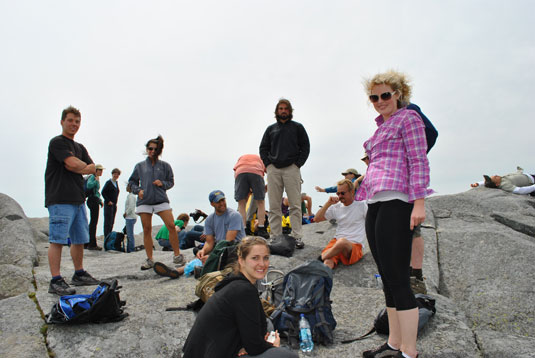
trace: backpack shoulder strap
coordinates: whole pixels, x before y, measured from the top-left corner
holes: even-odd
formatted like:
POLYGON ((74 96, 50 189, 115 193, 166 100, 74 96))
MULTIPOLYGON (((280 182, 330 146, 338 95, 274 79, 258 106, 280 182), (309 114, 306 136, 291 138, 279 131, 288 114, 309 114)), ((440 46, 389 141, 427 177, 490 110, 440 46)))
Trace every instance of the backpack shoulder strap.
POLYGON ((369 336, 376 331, 375 327, 372 327, 367 333, 356 338, 345 340, 341 341, 341 343, 346 344, 361 340, 368 337, 369 336))

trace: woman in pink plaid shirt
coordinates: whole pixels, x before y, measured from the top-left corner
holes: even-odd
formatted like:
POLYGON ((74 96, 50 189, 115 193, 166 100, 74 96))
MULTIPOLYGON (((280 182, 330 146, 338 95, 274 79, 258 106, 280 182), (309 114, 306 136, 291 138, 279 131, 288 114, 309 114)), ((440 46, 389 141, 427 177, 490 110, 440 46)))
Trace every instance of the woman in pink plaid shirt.
POLYGON ((388 341, 378 348, 364 352, 362 357, 407 357, 414 358, 418 356, 416 346, 418 319, 418 310, 416 301, 410 287, 409 269, 412 243, 412 229, 425 220, 424 198, 433 192, 427 188, 429 181, 429 167, 426 153, 427 145, 424 125, 417 112, 404 108, 409 104, 411 89, 404 74, 392 71, 377 75, 364 83, 371 102, 379 115, 375 120, 378 126, 376 132, 363 144, 370 161, 364 180, 355 199, 368 201, 368 211, 366 219, 366 233, 370 248, 383 282, 389 322, 389 334, 388 341))

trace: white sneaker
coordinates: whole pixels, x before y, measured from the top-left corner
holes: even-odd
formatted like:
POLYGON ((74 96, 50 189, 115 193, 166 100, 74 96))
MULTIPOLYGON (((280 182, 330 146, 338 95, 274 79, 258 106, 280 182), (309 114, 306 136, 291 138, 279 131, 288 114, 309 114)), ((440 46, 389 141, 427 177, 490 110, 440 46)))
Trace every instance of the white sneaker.
POLYGON ((173 264, 175 264, 175 267, 180 267, 184 266, 186 262, 184 258, 183 254, 178 254, 180 255, 174 256, 173 260, 173 264))
POLYGON ((154 262, 150 259, 147 258, 145 262, 141 265, 141 270, 148 270, 154 267, 154 262))

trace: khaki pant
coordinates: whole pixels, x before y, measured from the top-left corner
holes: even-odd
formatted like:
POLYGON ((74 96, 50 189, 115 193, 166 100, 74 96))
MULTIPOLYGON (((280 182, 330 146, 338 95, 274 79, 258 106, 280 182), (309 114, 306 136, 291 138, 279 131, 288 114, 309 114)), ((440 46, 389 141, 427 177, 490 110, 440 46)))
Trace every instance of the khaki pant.
POLYGON ((284 190, 288 196, 290 216, 290 221, 292 229, 291 235, 296 238, 302 238, 302 232, 301 189, 302 180, 300 170, 295 164, 282 168, 277 168, 271 163, 267 168, 267 173, 269 209, 269 221, 272 235, 278 235, 282 234, 282 212, 281 207, 284 190))

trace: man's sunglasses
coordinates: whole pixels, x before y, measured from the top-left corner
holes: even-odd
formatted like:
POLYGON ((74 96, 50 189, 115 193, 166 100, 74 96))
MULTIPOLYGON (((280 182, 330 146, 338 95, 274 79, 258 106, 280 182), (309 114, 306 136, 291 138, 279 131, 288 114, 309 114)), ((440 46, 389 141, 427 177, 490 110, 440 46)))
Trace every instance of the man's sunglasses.
POLYGON ((379 95, 370 95, 369 98, 372 103, 375 103, 379 101, 379 97, 382 99, 380 100, 386 101, 390 100, 392 97, 392 95, 397 91, 392 91, 394 92, 385 92, 379 95))
POLYGON ((341 192, 336 192, 337 195, 340 196, 346 195, 344 194, 347 193, 343 191, 341 192))
POLYGON ((147 151, 154 151, 158 148, 155 147, 147 147, 147 151))

